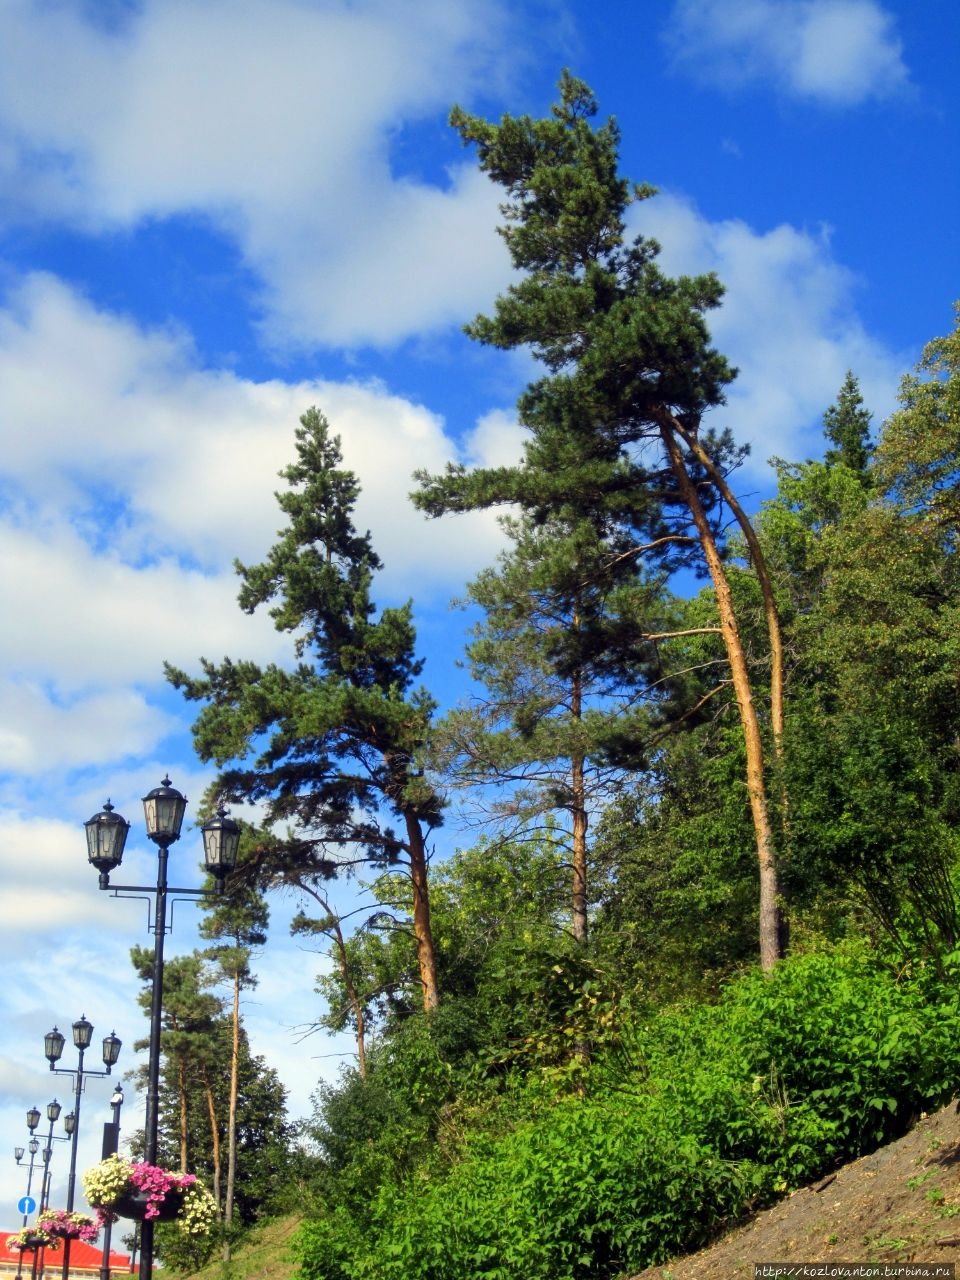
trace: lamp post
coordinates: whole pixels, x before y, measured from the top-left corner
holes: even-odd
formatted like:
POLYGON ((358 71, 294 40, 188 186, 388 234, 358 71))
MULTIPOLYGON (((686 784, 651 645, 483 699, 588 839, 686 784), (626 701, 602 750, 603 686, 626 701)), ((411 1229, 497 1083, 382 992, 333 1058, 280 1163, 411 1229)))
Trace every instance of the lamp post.
MULTIPOLYGON (((124 1098, 122 1087, 118 1084, 110 1100, 112 1111, 112 1121, 104 1124, 102 1159, 106 1159, 118 1152, 119 1147, 120 1111, 124 1098)), ((109 1215, 104 1227, 104 1239, 100 1274, 101 1280, 110 1280, 110 1255, 112 1232, 112 1222, 109 1215)))
MULTIPOLYGON (((34 1135, 40 1121, 40 1111, 35 1107, 29 1109, 26 1114, 27 1126, 31 1134, 28 1146, 30 1157, 26 1195, 29 1199, 31 1193, 34 1168, 36 1155, 40 1148, 39 1140, 34 1135)), ((19 1166, 24 1154, 24 1148, 16 1147, 14 1152, 16 1161, 19 1166)), ((26 1226, 28 1221, 28 1214, 24 1214, 22 1226, 26 1226)))
MULTIPOLYGON (((51 1072, 73 1076, 75 1082, 73 1123, 66 1209, 70 1213, 74 1209, 77 1151, 82 1091, 86 1076, 104 1077, 109 1075, 119 1056, 121 1041, 113 1032, 102 1040, 102 1057, 105 1067, 103 1071, 91 1070, 84 1067, 84 1056, 92 1041, 94 1027, 83 1015, 72 1026, 73 1043, 78 1052, 78 1066, 74 1069, 56 1067, 65 1046, 65 1037, 56 1026, 44 1036, 44 1051, 49 1063, 51 1072)), ((63 1248, 62 1280, 68 1280, 71 1241, 68 1236, 64 1241, 63 1248)))
POLYGON ((53 1128, 56 1121, 59 1117, 62 1109, 58 1100, 54 1099, 48 1104, 46 1111, 49 1122, 47 1144, 43 1151, 42 1156, 44 1167, 44 1174, 40 1200, 40 1213, 49 1206, 49 1198, 51 1177, 50 1170, 50 1162, 52 1155, 52 1142, 57 1141, 70 1141, 74 1132, 77 1117, 73 1111, 64 1117, 65 1136, 54 1135, 53 1128))
MULTIPOLYGON (((30 1156, 26 1197, 30 1197, 36 1155, 40 1148, 40 1144, 35 1135, 35 1131, 40 1121, 40 1111, 35 1107, 27 1110, 27 1125, 31 1135, 28 1145, 30 1156)), ((16 1147, 14 1152, 16 1161, 19 1166, 24 1154, 24 1148, 16 1147)), ((20 1250, 17 1273, 18 1280, 22 1273, 23 1251, 20 1250)), ((24 1214, 22 1226, 27 1227, 29 1214, 24 1214)))
MULTIPOLYGON (((159 850, 156 886, 110 886, 110 873, 120 865, 130 824, 107 801, 102 810, 85 823, 89 862, 98 870, 100 890, 112 889, 114 896, 154 894, 154 944, 145 1125, 144 1160, 155 1165, 157 1157, 164 938, 167 931, 167 903, 169 895, 207 897, 209 890, 176 888, 168 885, 168 858, 170 846, 180 838, 187 798, 172 786, 168 776, 143 799, 147 836, 159 850)), ((214 877, 217 894, 222 893, 225 878, 235 865, 241 829, 220 804, 216 816, 203 824, 202 833, 206 870, 214 877)), ((146 1219, 142 1223, 139 1280, 152 1280, 154 1220, 146 1219)))

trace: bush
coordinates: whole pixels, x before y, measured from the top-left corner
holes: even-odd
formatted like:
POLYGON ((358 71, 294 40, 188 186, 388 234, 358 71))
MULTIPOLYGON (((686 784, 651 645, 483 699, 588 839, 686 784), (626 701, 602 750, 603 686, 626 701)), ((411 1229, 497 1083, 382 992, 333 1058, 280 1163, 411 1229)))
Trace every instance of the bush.
POLYGON ((305 1280, 516 1280, 599 1280, 650 1265, 702 1243, 723 1223, 904 1131, 919 1112, 946 1101, 960 1084, 960 1008, 954 974, 960 955, 945 959, 946 981, 923 965, 899 975, 855 943, 783 961, 771 975, 749 974, 732 983, 718 1005, 678 1008, 623 1029, 621 1050, 591 1063, 568 1096, 556 1096, 557 1074, 534 1077, 466 1131, 449 1167, 428 1158, 385 1180, 360 1219, 341 1214, 305 1230, 302 1263, 305 1280))

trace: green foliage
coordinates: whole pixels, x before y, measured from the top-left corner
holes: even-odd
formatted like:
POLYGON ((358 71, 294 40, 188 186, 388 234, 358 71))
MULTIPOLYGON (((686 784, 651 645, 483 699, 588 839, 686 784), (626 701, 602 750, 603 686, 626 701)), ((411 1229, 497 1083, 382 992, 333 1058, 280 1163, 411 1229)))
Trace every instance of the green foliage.
POLYGON ((358 485, 351 473, 341 470, 339 441, 316 409, 304 414, 296 434, 298 461, 282 473, 291 489, 277 498, 290 523, 262 565, 236 567, 243 580, 239 603, 249 613, 267 602, 278 629, 293 632, 296 655, 314 660, 293 670, 225 661, 218 666, 204 660, 201 679, 168 666, 167 677, 191 700, 204 703, 193 729, 199 755, 221 764, 255 755, 253 767, 228 769, 217 788, 245 799, 266 801, 268 825, 293 820, 307 831, 319 831, 330 845, 359 842, 375 860, 401 854, 404 840, 380 823, 380 808, 385 802, 396 814, 417 813, 426 825, 439 824, 441 804, 415 764, 427 734, 433 704, 424 690, 411 688, 423 664, 413 653, 414 635, 410 606, 383 609, 378 619, 369 592, 372 573, 381 566, 367 536, 356 535, 351 518, 358 485))
POLYGON ((826 450, 824 458, 827 467, 841 465, 859 476, 862 482, 867 483, 867 464, 872 451, 870 439, 870 415, 864 405, 858 382, 852 372, 848 371, 836 404, 828 409, 824 415, 824 435, 833 447, 826 450))
POLYGON ((203 703, 192 729, 198 755, 222 768, 213 790, 233 799, 263 804, 265 833, 247 867, 263 886, 295 886, 316 897, 315 885, 365 859, 384 869, 405 863, 413 886, 413 921, 424 1006, 435 1006, 438 998, 430 934, 426 834, 442 822, 443 801, 426 775, 423 758, 435 705, 423 687, 413 687, 423 665, 416 656, 411 604, 377 611, 370 594, 372 575, 381 566, 368 534, 359 535, 352 524, 358 485, 352 473, 343 469, 340 442, 316 408, 302 415, 296 434, 297 460, 281 473, 289 488, 276 496, 288 523, 261 565, 235 567, 243 581, 238 600, 247 613, 267 604, 278 630, 293 633, 296 668, 203 660, 199 679, 167 664, 166 676, 189 700, 203 703))
POLYGON ((886 493, 904 509, 917 512, 923 520, 955 535, 958 517, 958 465, 960 461, 960 302, 955 304, 956 323, 951 333, 927 343, 916 371, 903 377, 900 389, 900 408, 886 425, 876 458, 877 478, 886 493))
POLYGON ((736 1171, 680 1135, 666 1132, 651 1107, 645 1110, 603 1102, 567 1100, 552 1107, 535 1122, 521 1125, 497 1142, 480 1141, 442 1182, 433 1181, 406 1195, 382 1194, 375 1213, 379 1229, 373 1248, 350 1275, 358 1277, 428 1277, 432 1280, 464 1280, 480 1276, 503 1280, 520 1275, 533 1280, 560 1280, 617 1275, 636 1259, 663 1260, 672 1252, 705 1237, 715 1223, 743 1201, 736 1171))
MULTIPOLYGON (((916 1114, 945 1100, 960 1086, 960 999, 955 982, 960 953, 946 958, 947 981, 922 963, 899 973, 861 945, 850 943, 783 961, 769 977, 753 972, 732 983, 716 1005, 691 1005, 640 1016, 620 1008, 618 1043, 596 1046, 589 1067, 573 1090, 561 1088, 549 1068, 537 1064, 494 1105, 475 1110, 439 1158, 435 1149, 411 1156, 344 1219, 344 1203, 304 1229, 301 1247, 304 1280, 403 1276, 412 1280, 466 1280, 523 1275, 534 1280, 615 1277, 698 1245, 726 1221, 901 1133, 916 1114)), ((402 1050, 421 1072, 434 1106, 446 1090, 433 1077, 435 1060, 422 1043, 402 1050)))

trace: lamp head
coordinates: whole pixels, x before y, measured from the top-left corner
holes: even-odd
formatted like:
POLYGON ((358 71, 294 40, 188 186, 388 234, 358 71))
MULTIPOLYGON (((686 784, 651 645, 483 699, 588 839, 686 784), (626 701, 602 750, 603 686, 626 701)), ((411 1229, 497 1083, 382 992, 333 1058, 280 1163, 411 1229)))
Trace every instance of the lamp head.
POLYGON ((61 1057, 65 1043, 65 1038, 56 1026, 44 1036, 44 1052, 50 1064, 50 1070, 54 1069, 56 1063, 61 1057))
POLYGON ((186 797, 170 785, 170 778, 166 775, 160 786, 152 790, 143 800, 145 819, 148 837, 160 847, 165 848, 179 839, 186 806, 186 797))
POLYGON ((89 862, 100 872, 100 888, 109 887, 109 873, 120 865, 130 824, 120 815, 114 812, 113 806, 108 800, 101 811, 85 823, 89 862))
POLYGON ((81 1015, 81 1018, 72 1024, 73 1041, 76 1048, 82 1051, 88 1049, 91 1043, 94 1027, 85 1017, 85 1015, 81 1015))
POLYGON ((217 892, 222 892, 225 877, 236 865, 241 829, 239 825, 228 813, 222 802, 219 802, 216 816, 203 823, 202 832, 206 870, 216 879, 217 892))
POLYGON ((111 1032, 109 1036, 105 1037, 102 1044, 102 1058, 109 1074, 111 1068, 115 1065, 118 1060, 122 1043, 115 1033, 111 1032))

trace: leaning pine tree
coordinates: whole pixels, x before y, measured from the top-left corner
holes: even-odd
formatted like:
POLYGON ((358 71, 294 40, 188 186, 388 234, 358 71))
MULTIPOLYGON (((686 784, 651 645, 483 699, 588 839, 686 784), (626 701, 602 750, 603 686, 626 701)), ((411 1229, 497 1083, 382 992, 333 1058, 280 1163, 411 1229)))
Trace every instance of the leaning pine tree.
POLYGON ((527 347, 549 372, 528 387, 518 402, 519 419, 528 432, 522 461, 515 467, 473 469, 452 466, 441 476, 420 475, 416 503, 431 516, 508 504, 538 525, 550 525, 560 513, 592 504, 595 523, 619 558, 609 565, 620 579, 625 559, 667 573, 695 547, 709 571, 717 600, 718 619, 745 744, 746 783, 759 863, 761 964, 769 970, 782 953, 779 886, 760 718, 722 553, 717 517, 724 504, 740 524, 763 595, 769 640, 769 731, 774 754, 782 751, 782 653, 776 607, 759 542, 726 477, 741 455, 727 434, 702 428, 704 412, 721 404, 734 372, 711 344, 703 315, 721 302, 722 288, 714 275, 669 279, 657 267, 658 245, 642 238, 625 243, 625 213, 632 201, 654 194, 651 188, 635 187, 618 174, 619 133, 614 122, 592 127, 597 102, 585 84, 565 73, 560 83, 560 100, 547 119, 504 116, 498 125, 455 109, 450 120, 465 142, 477 146, 480 167, 506 191, 501 232, 522 278, 497 299, 493 316, 478 316, 466 330, 475 340, 504 349, 527 347))
POLYGON ((340 442, 317 409, 303 415, 296 433, 297 461, 281 473, 289 488, 276 496, 289 524, 263 564, 236 567, 243 582, 238 601, 248 614, 267 603, 278 630, 293 633, 297 665, 291 668, 225 660, 218 665, 202 659, 203 676, 196 678, 167 665, 167 677, 188 699, 204 703, 192 729, 199 758, 214 761, 222 770, 214 789, 231 800, 264 804, 267 832, 278 827, 283 834, 263 842, 264 861, 259 871, 263 883, 322 881, 360 859, 382 869, 406 870, 411 885, 412 923, 424 1009, 429 1013, 439 1002, 430 918, 427 871, 427 833, 441 823, 442 801, 419 768, 419 756, 431 730, 434 703, 424 690, 413 686, 424 665, 417 657, 410 604, 377 612, 369 594, 372 574, 382 566, 367 534, 358 534, 351 519, 359 487, 354 473, 341 468, 340 442))

